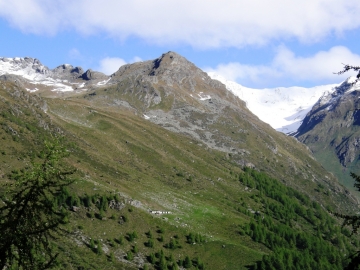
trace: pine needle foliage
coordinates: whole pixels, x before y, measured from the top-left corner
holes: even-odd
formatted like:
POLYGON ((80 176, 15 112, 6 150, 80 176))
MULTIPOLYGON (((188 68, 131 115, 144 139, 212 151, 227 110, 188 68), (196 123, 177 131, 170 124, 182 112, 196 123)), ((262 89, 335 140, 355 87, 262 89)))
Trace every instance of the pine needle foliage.
POLYGON ((45 142, 45 146, 43 151, 40 155, 42 162, 38 163, 33 162, 30 167, 10 176, 10 183, 5 186, 1 187, 0 201, 1 205, 0 210, 0 269, 48 269, 56 264, 56 259, 58 255, 55 251, 52 240, 66 232, 61 225, 67 222, 68 218, 66 209, 56 204, 55 197, 60 193, 62 188, 69 185, 74 181, 70 178, 74 170, 65 167, 62 161, 68 154, 66 150, 61 144, 61 139, 55 139, 51 142, 45 142))
POLYGON ((340 75, 345 73, 349 71, 354 71, 358 72, 357 77, 356 75, 356 79, 353 83, 352 81, 352 85, 356 84, 360 79, 360 66, 355 66, 344 64, 343 70, 340 71, 335 73, 336 74, 340 75))
MULTIPOLYGON (((333 213, 334 215, 343 219, 343 222, 342 227, 346 226, 350 226, 352 229, 352 234, 357 234, 360 227, 360 215, 346 215, 338 213, 333 213)), ((349 269, 347 270, 354 269, 360 269, 360 251, 357 251, 349 256, 350 262, 344 269, 349 269)), ((354 186, 359 192, 360 190, 360 176, 352 172, 350 174, 353 179, 355 180, 354 186)))

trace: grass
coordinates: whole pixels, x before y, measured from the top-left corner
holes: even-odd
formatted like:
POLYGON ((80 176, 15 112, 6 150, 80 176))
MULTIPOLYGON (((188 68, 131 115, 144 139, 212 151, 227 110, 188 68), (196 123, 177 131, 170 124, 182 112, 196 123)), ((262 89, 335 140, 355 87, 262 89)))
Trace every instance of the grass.
MULTIPOLYGON (((99 212, 94 206, 90 211, 84 208, 72 214, 68 227, 75 235, 63 239, 59 243, 66 255, 62 257, 63 265, 58 269, 78 266, 100 270, 105 264, 108 269, 133 269, 141 267, 135 263, 140 257, 146 261, 146 256, 163 250, 166 256, 173 255, 174 259, 194 258, 199 257, 205 264, 206 269, 244 269, 271 252, 264 245, 254 242, 250 237, 239 234, 239 227, 249 222, 252 216, 245 213, 248 209, 261 210, 262 204, 254 191, 239 184, 238 177, 242 172, 242 161, 251 162, 257 167, 289 185, 302 190, 325 205, 336 208, 339 197, 327 195, 314 191, 327 173, 310 156, 301 145, 284 136, 271 131, 267 134, 265 126, 254 127, 231 111, 211 127, 220 131, 214 138, 220 142, 225 137, 235 141, 238 148, 248 149, 250 154, 226 153, 209 148, 202 142, 190 137, 169 131, 143 119, 130 108, 120 108, 111 104, 107 106, 95 100, 101 96, 109 102, 118 95, 140 109, 144 109, 143 104, 132 95, 122 89, 120 94, 108 89, 106 93, 96 89, 97 96, 80 96, 63 99, 46 99, 49 109, 47 115, 36 109, 37 114, 29 113, 10 118, 11 106, 20 102, 24 106, 30 106, 23 100, 17 100, 4 92, 1 96, 9 103, 3 102, 0 110, 7 112, 1 116, 0 140, 4 141, 0 159, 4 179, 11 170, 23 168, 40 148, 43 140, 50 137, 49 130, 38 127, 39 117, 51 127, 60 127, 65 137, 71 154, 67 161, 78 169, 77 179, 70 191, 80 196, 87 194, 119 194, 127 206, 120 211, 112 210, 104 211, 105 221, 94 217, 99 212), (102 255, 98 255, 87 246, 90 238, 99 240, 108 249, 102 255), (191 232, 205 235, 207 242, 193 245, 186 243, 186 236, 191 232), (164 247, 176 234, 182 247, 171 250, 164 247), (156 216, 150 214, 149 210, 171 211, 170 214, 156 216), (144 244, 149 241, 147 234, 150 230, 154 239, 154 246, 150 248, 144 244), (134 244, 138 250, 131 261, 126 260, 126 253, 134 251, 134 244), (132 241, 126 240, 126 235, 135 231, 139 236, 132 241), (304 178, 304 174, 317 176, 316 183, 304 178), (9 130, 9 126, 20 132, 16 140, 9 130), (110 254, 114 254, 115 262, 109 262, 110 254), (278 146, 277 155, 269 148, 278 146), (116 243, 122 236, 123 244, 116 243), (68 258, 68 250, 74 250, 68 258), (239 132, 240 127, 247 132, 239 132), (133 201, 141 203, 131 205, 133 201), (162 228, 164 233, 157 233, 162 228), (164 242, 158 241, 161 236, 164 242)), ((163 101, 156 108, 170 110, 173 105, 172 97, 165 98, 160 90, 163 101)), ((194 115, 200 118, 206 114, 194 115)), ((330 185, 334 179, 329 176, 330 185)))

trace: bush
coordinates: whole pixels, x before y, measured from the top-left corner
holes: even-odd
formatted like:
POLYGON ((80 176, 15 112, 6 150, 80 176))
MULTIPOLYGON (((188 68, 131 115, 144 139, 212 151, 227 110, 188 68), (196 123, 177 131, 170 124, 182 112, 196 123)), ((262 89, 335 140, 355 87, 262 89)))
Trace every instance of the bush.
POLYGON ((114 263, 115 259, 113 252, 110 252, 109 259, 112 263, 113 261, 114 263))
POLYGON ((148 257, 148 261, 152 264, 154 265, 156 261, 156 257, 155 257, 154 253, 151 253, 148 257))
POLYGON ((147 247, 151 247, 150 248, 154 247, 154 243, 153 239, 149 239, 148 242, 145 243, 146 248, 147 247))
POLYGON ((183 261, 183 266, 187 269, 192 267, 192 263, 189 257, 190 256, 186 256, 184 262, 183 261))
POLYGON ((126 238, 129 242, 135 241, 133 240, 138 237, 136 231, 135 231, 131 233, 127 233, 126 238))
POLYGON ((96 252, 98 255, 102 255, 103 253, 102 246, 101 248, 101 243, 98 243, 97 246, 96 252))
POLYGON ((90 247, 93 251, 95 248, 95 244, 93 239, 90 239, 90 247))
POLYGON ((171 249, 173 250, 177 248, 181 248, 181 246, 177 240, 173 239, 171 239, 170 242, 163 246, 166 248, 171 249))
POLYGON ((133 260, 133 253, 130 251, 128 251, 126 257, 127 260, 129 261, 133 260))
POLYGON ((152 239, 153 237, 153 236, 150 230, 146 233, 146 234, 149 239, 152 239))
POLYGON ((124 242, 124 240, 123 236, 121 236, 117 239, 114 240, 119 243, 121 246, 124 242))

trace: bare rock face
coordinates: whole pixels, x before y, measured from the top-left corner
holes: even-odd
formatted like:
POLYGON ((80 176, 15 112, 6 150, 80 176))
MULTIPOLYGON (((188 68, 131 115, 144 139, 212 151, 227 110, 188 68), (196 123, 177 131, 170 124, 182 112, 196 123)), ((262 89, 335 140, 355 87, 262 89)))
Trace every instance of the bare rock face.
POLYGON ((24 88, 26 81, 22 76, 9 74, 3 74, 5 75, 0 75, 0 81, 7 81, 15 83, 18 86, 24 88))
POLYGON ((81 79, 88 80, 96 80, 107 79, 108 77, 108 76, 100 72, 94 71, 90 69, 89 69, 84 73, 83 73, 81 77, 83 78, 81 79))
POLYGON ((360 137, 354 134, 354 135, 348 138, 345 138, 340 144, 335 147, 336 153, 337 156, 342 166, 347 167, 347 165, 353 162, 359 156, 360 150, 360 137))
POLYGON ((352 77, 345 81, 331 93, 325 94, 315 105, 305 118, 296 135, 297 139, 309 147, 316 157, 323 165, 328 170, 332 172, 348 186, 349 188, 353 186, 353 180, 350 176, 350 172, 360 174, 360 85, 356 84, 352 84, 352 77))
POLYGON ((75 67, 75 69, 72 65, 66 64, 64 64, 52 70, 52 77, 54 78, 58 78, 64 80, 74 80, 80 78, 84 72, 82 68, 80 67, 75 67))
POLYGON ((76 76, 80 77, 84 72, 84 70, 80 67, 76 67, 72 69, 71 72, 71 73, 76 74, 76 76))
POLYGON ((297 138, 306 144, 315 152, 319 151, 316 147, 325 148, 331 148, 333 153, 337 156, 339 162, 343 167, 347 167, 351 163, 356 160, 360 153, 360 147, 359 143, 360 133, 360 100, 360 87, 357 85, 352 85, 349 78, 333 91, 335 92, 322 96, 305 118, 298 131, 297 138))

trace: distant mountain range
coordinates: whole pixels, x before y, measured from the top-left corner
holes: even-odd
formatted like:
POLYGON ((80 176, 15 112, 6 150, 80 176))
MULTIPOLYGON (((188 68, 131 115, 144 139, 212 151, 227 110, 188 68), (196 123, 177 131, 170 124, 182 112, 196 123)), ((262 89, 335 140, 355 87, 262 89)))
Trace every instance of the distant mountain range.
POLYGON ((18 57, 16 58, 0 58, 0 76, 8 74, 17 75, 21 78, 26 79, 23 83, 24 83, 26 89, 30 92, 35 92, 43 90, 49 90, 55 92, 78 91, 85 91, 87 83, 91 80, 91 85, 95 80, 97 85, 105 84, 108 76, 100 72, 93 71, 90 69, 84 72, 84 70, 80 67, 74 67, 69 64, 64 64, 59 66, 52 70, 45 66, 37 59, 28 57, 22 58, 18 57))
POLYGON ((93 106, 101 108, 122 108, 139 115, 146 120, 173 132, 184 134, 202 142, 209 148, 231 154, 234 161, 243 166, 248 163, 265 168, 282 178, 281 168, 274 171, 274 167, 259 160, 260 156, 271 156, 277 162, 287 156, 286 160, 293 159, 290 166, 296 168, 303 165, 295 165, 304 153, 289 150, 288 143, 268 126, 264 122, 285 133, 292 134, 296 133, 306 115, 321 96, 328 95, 337 89, 335 85, 322 86, 308 89, 304 88, 249 89, 228 81, 214 74, 208 75, 183 57, 173 52, 169 52, 152 61, 139 62, 122 66, 110 76, 91 70, 84 71, 81 67, 74 67, 69 64, 64 64, 52 69, 46 68, 39 60, 27 57, 23 58, 0 58, 0 76, 3 80, 12 81, 28 91, 46 98, 68 98, 77 100, 81 97, 93 106))

